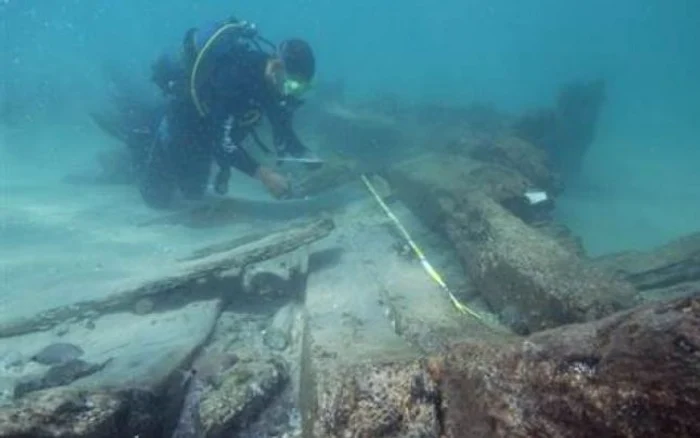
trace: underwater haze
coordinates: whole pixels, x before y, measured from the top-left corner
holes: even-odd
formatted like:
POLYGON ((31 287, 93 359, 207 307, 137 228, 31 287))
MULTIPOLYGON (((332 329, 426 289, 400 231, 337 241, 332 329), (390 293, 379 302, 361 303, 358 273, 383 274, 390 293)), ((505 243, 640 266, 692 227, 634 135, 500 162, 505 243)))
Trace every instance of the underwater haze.
POLYGON ((561 202, 561 216, 583 237, 593 254, 628 248, 645 248, 694 229, 697 205, 698 120, 700 111, 699 59, 696 55, 700 6, 691 0, 667 1, 568 2, 541 0, 531 2, 495 1, 442 2, 439 7, 423 1, 403 1, 400 8, 392 2, 209 2, 174 1, 166 3, 79 1, 50 2, 7 0, 1 5, 3 30, 2 73, 5 117, 16 121, 31 118, 9 135, 5 127, 2 151, 5 178, 60 172, 66 166, 80 166, 97 147, 89 132, 95 128, 85 121, 85 110, 105 98, 104 68, 114 65, 142 82, 148 79, 150 64, 162 49, 179 44, 184 28, 233 14, 256 22, 270 39, 297 34, 309 39, 318 55, 318 77, 327 81, 341 80, 352 94, 395 93, 408 99, 490 103, 505 110, 517 111, 553 102, 558 85, 574 79, 600 77, 607 81, 608 94, 595 141, 586 159, 583 178, 561 202))
MULTIPOLYGON (((203 383, 222 388, 223 364, 252 367, 242 375, 268 379, 256 386, 263 394, 286 386, 275 380, 281 373, 275 354, 291 364, 306 352, 295 349, 295 326, 306 308, 315 328, 329 327, 316 337, 342 350, 339 333, 364 331, 383 348, 402 337, 385 291, 400 287, 415 294, 402 301, 421 308, 423 286, 445 296, 410 254, 415 249, 377 202, 384 194, 369 193, 359 176, 366 171, 383 173, 374 183, 391 194, 392 208, 468 308, 522 336, 556 323, 529 321, 524 309, 488 295, 474 276, 470 243, 441 221, 442 193, 468 197, 472 192, 487 192, 515 221, 555 242, 583 263, 596 263, 619 253, 650 252, 700 231, 700 2, 696 0, 417 0, 293 1, 149 0, 0 0, 0 409, 34 390, 79 383, 158 387, 177 370, 189 369, 201 346, 206 346, 203 383), (144 203, 125 144, 108 128, 136 135, 142 125, 156 129, 151 117, 165 100, 152 80, 152 66, 162 53, 180 51, 186 30, 233 16, 255 23, 260 34, 274 42, 297 36, 312 46, 316 64, 314 82, 294 123, 302 142, 329 165, 316 172, 296 163, 275 167, 301 195, 280 200, 271 195, 270 180, 251 178, 234 169, 226 194, 216 194, 211 180, 204 198, 164 211, 144 203), (563 129, 567 90, 582 91, 581 101, 572 100, 573 121, 563 129), (545 193, 547 212, 537 210, 539 201, 523 204, 530 190, 545 193), (42 374, 61 366, 61 385, 42 374), (604 84, 600 96, 594 88, 566 88, 572 84, 604 84), (514 152, 481 153, 481 148, 512 147, 514 152), (303 253, 313 241, 319 253, 303 253)), ((286 415, 245 425, 247 436, 295 436, 262 432, 263 425, 281 421, 289 431, 302 427, 295 396, 279 390, 284 396, 274 408, 286 415)), ((181 422, 199 393, 198 377, 185 377, 181 422)), ((252 155, 273 164, 273 156, 256 149, 252 155)), ((380 349, 369 345, 358 357, 380 349)), ((557 324, 580 321, 552 318, 557 324)))

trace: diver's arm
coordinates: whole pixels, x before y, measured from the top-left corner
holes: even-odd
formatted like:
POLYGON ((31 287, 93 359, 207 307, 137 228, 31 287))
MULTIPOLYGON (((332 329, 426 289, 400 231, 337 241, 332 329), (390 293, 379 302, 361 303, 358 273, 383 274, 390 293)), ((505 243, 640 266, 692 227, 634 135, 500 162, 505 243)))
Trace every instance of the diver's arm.
POLYGON ((215 185, 216 191, 221 194, 225 194, 228 190, 228 180, 230 176, 230 167, 232 166, 251 177, 257 179, 262 182, 274 197, 279 198, 287 194, 289 190, 289 184, 285 178, 270 168, 263 166, 252 157, 246 151, 235 138, 232 138, 231 129, 234 121, 232 117, 228 117, 223 125, 222 135, 219 141, 215 142, 214 147, 214 156, 220 168, 219 174, 216 176, 215 185))
POLYGON ((275 131, 275 144, 283 153, 287 153, 297 157, 303 155, 307 149, 300 140, 294 130, 291 126, 286 126, 275 131))
POLYGON ((232 166, 249 176, 254 177, 257 173, 260 165, 245 149, 240 143, 232 131, 235 121, 232 117, 228 117, 223 122, 217 123, 219 134, 215 139, 213 147, 215 160, 221 169, 227 169, 232 166))
POLYGON ((276 105, 272 108, 268 109, 267 113, 273 132, 274 143, 278 151, 283 154, 290 154, 294 156, 301 156, 308 150, 300 140, 293 127, 292 123, 293 115, 293 111, 301 105, 300 103, 286 105, 276 105))
POLYGON ((239 146, 232 152, 225 152, 223 156, 223 162, 218 164, 221 164, 231 166, 251 177, 255 177, 260 167, 260 163, 251 156, 247 152, 243 147, 239 146))

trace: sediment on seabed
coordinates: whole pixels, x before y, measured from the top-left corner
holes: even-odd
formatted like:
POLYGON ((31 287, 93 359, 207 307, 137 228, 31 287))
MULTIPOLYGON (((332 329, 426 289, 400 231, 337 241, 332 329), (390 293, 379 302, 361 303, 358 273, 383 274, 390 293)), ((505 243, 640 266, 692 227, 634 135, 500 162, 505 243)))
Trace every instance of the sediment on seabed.
MULTIPOLYGON (((471 311, 461 313, 445 289, 431 278, 403 234, 357 177, 365 171, 359 161, 329 160, 329 166, 301 181, 297 189, 313 198, 293 204, 245 204, 232 198, 178 213, 145 218, 129 225, 139 241, 175 243, 177 233, 201 233, 208 243, 134 262, 126 257, 105 268, 121 267, 111 278, 82 284, 95 290, 62 296, 65 305, 50 305, 51 287, 43 291, 47 301, 38 315, 20 311, 0 321, 0 437, 33 436, 75 437, 134 436, 145 438, 180 436, 359 437, 700 436, 697 412, 700 405, 700 240, 691 235, 649 252, 589 258, 579 240, 550 214, 566 183, 538 140, 549 118, 532 115, 514 119, 484 107, 454 108, 405 106, 376 102, 355 108, 321 104, 308 116, 307 134, 322 142, 339 136, 369 156, 380 141, 389 159, 370 173, 381 199, 410 234, 458 301, 471 311), (275 215, 285 208, 284 219, 258 227, 226 228, 226 224, 242 223, 259 213, 275 215), (354 194, 339 204, 340 192, 354 194)), ((130 235, 113 233, 115 252, 130 235)))

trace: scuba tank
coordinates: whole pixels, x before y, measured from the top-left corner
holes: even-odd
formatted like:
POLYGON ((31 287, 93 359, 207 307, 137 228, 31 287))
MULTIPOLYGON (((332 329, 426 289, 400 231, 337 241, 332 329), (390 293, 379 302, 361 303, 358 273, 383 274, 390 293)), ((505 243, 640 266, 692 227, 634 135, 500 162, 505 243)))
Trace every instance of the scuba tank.
POLYGON ((201 116, 206 114, 206 106, 199 95, 199 89, 220 58, 238 50, 245 51, 255 50, 267 53, 276 51, 275 44, 260 35, 255 24, 232 17, 227 20, 213 22, 200 27, 194 27, 187 30, 183 38, 181 50, 178 55, 164 54, 157 59, 152 66, 152 74, 151 79, 161 90, 166 96, 179 97, 190 96, 201 116), (262 46, 266 46, 271 50, 265 50, 262 46))
POLYGON ((208 111, 206 103, 200 94, 201 88, 217 65, 219 60, 223 57, 235 56, 235 52, 243 53, 255 50, 266 53, 261 44, 269 45, 275 51, 275 45, 259 35, 255 24, 231 18, 227 21, 218 22, 199 28, 190 28, 184 36, 182 57, 188 80, 188 92, 200 116, 204 117, 208 111))

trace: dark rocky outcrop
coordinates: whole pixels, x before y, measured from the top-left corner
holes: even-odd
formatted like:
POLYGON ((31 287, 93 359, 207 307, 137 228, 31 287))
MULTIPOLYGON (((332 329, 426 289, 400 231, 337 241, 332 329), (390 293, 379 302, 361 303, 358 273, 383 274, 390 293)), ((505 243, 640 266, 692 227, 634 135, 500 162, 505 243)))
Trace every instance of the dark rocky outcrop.
MULTIPOLYGON (((316 374, 316 391, 307 398, 303 414, 305 436, 330 438, 343 436, 469 438, 552 436, 573 437, 691 437, 700 435, 700 422, 695 414, 700 405, 700 301, 697 297, 647 305, 593 322, 564 326, 525 337, 503 336, 485 341, 474 339, 454 344, 450 350, 434 357, 400 357, 371 362, 338 365, 316 374)), ((67 437, 162 436, 162 416, 151 393, 140 391, 82 391, 60 388, 32 393, 12 407, 0 411, 0 437, 39 436, 67 437)), ((209 427, 207 436, 219 436, 238 422, 236 406, 255 411, 265 398, 274 394, 285 374, 275 362, 240 361, 227 371, 218 386, 202 393, 197 402, 203 426, 220 417, 232 420, 216 422, 220 430, 209 427), (219 411, 226 415, 209 415, 219 411)))
MULTIPOLYGON (((694 413, 700 409, 700 300, 699 239, 687 238, 650 253, 623 254, 589 261, 576 237, 550 214, 562 186, 557 171, 571 172, 590 144, 603 88, 596 83, 569 87, 561 96, 557 109, 516 125, 516 136, 503 131, 509 119, 487 108, 410 107, 389 96, 369 106, 348 107, 337 102, 313 108, 321 117, 307 129, 323 141, 342 137, 339 148, 354 149, 354 155, 299 182, 300 194, 314 195, 368 170, 357 163, 365 153, 378 166, 392 165, 378 190, 448 281, 450 292, 426 273, 424 267, 388 228, 392 225, 371 197, 348 205, 335 218, 275 232, 250 235, 202 248, 155 277, 128 282, 107 298, 47 312, 30 321, 15 321, 0 328, 4 334, 19 334, 49 328, 73 315, 92 318, 146 338, 157 329, 172 335, 173 341, 154 339, 120 351, 148 356, 149 361, 134 362, 128 353, 88 377, 92 362, 66 362, 75 371, 54 381, 66 387, 48 389, 42 384, 0 411, 0 436, 49 436, 87 438, 107 436, 208 436, 289 436, 302 422, 305 437, 477 437, 700 436, 700 423, 694 413), (697 297, 638 305, 644 298, 673 296, 681 292, 697 297), (571 163, 558 156, 554 146, 574 149, 571 163), (429 143, 431 152, 395 162, 429 143), (149 390, 106 390, 106 380, 121 389, 128 385, 149 390), (274 317, 253 312, 269 311, 272 302, 281 304, 274 317), (464 299, 470 310, 460 307, 451 292, 464 299), (532 192, 547 194, 545 201, 533 201, 532 192), (305 246, 318 241, 311 257, 305 246), (299 399, 301 412, 297 420, 294 400, 299 399), (449 280, 450 272, 464 281, 449 280)), ((177 223, 196 227, 228 222, 240 212, 240 203, 227 201, 145 224, 177 223)))
POLYGON ((462 344, 444 358, 439 375, 444 414, 445 437, 520 437, 543 436, 574 437, 690 437, 700 435, 700 422, 696 413, 700 406, 700 300, 696 298, 648 307, 614 315, 600 321, 563 327, 505 345, 462 344))
POLYGON ((51 366, 46 373, 20 382, 15 386, 14 397, 19 398, 30 392, 67 385, 79 379, 96 373, 100 371, 108 364, 110 360, 100 363, 90 363, 80 359, 71 359, 62 363, 51 366))
POLYGON ((691 437, 700 435, 700 422, 695 414, 700 406, 700 298, 647 306, 616 314, 595 322, 565 326, 523 338, 503 338, 501 342, 469 341, 456 345, 446 354, 426 360, 397 361, 350 367, 339 373, 325 375, 326 383, 309 415, 306 432, 313 437, 369 436, 376 437, 428 437, 469 438, 554 436, 561 437, 691 437))
POLYGON ((441 428, 440 398, 437 383, 431 376, 427 367, 420 360, 407 363, 379 363, 348 367, 338 372, 327 372, 319 376, 319 383, 322 390, 317 394, 316 409, 306 422, 304 430, 306 437, 342 437, 347 436, 370 437, 439 437, 441 428))
POLYGON ((252 359, 242 358, 235 365, 221 376, 220 384, 203 394, 199 411, 201 416, 206 436, 213 437, 224 437, 240 431, 247 426, 281 393, 289 379, 288 369, 283 362, 274 358, 258 358, 252 359))
POLYGON ((161 438, 161 417, 157 410, 157 400, 152 393, 137 390, 113 391, 79 391, 69 388, 55 388, 30 394, 11 407, 0 410, 0 437, 14 438, 23 437, 90 438, 129 437, 138 436, 142 438, 161 438))

